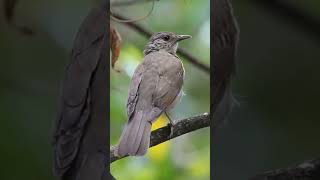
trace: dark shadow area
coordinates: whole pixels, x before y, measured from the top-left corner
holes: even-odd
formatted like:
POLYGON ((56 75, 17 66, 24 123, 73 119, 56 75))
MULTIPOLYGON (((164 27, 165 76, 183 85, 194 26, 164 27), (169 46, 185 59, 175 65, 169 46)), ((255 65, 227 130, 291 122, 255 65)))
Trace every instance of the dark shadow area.
POLYGON ((284 9, 272 5, 273 2, 233 1, 235 14, 240 26, 240 42, 237 63, 237 76, 234 81, 233 92, 241 106, 235 107, 226 125, 219 129, 214 141, 215 175, 217 180, 242 179, 247 179, 263 172, 275 169, 288 167, 306 160, 320 157, 320 144, 318 143, 320 135, 319 107, 320 75, 319 69, 320 63, 320 52, 319 29, 311 23, 319 23, 319 12, 320 6, 318 2, 292 3, 287 4, 297 8, 300 13, 304 13, 313 20, 302 19, 289 13, 284 9))

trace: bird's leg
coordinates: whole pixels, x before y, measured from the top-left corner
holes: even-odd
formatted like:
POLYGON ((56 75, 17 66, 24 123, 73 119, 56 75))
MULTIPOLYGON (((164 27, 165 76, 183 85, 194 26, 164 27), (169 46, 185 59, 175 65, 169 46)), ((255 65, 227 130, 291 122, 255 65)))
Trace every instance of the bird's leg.
POLYGON ((169 124, 170 126, 170 137, 169 135, 170 139, 172 137, 175 124, 175 123, 170 117, 167 112, 166 110, 165 113, 165 114, 170 122, 169 124))

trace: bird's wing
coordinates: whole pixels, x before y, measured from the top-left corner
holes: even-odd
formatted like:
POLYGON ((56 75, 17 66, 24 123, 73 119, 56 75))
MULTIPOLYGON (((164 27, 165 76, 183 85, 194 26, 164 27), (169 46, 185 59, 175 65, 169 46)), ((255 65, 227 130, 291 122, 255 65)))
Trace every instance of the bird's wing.
POLYGON ((82 24, 76 37, 72 53, 71 61, 67 67, 65 77, 63 84, 61 101, 57 119, 56 120, 53 138, 54 160, 54 174, 61 177, 71 166, 78 153, 81 138, 90 114, 90 83, 100 58, 101 52, 101 42, 105 32, 105 28, 96 28, 98 24, 105 22, 105 17, 103 16, 104 10, 102 8, 97 11, 96 9, 92 10, 82 24))
MULTIPOLYGON (((130 121, 135 118, 134 117, 135 112, 142 111, 147 112, 151 112, 152 110, 152 101, 153 93, 155 92, 157 81, 158 83, 159 76, 157 72, 156 65, 151 63, 145 63, 149 61, 148 60, 140 64, 135 71, 131 81, 131 86, 130 84, 128 99, 127 104, 127 108, 128 120, 130 121)), ((149 58, 148 56, 144 58, 149 58)))
POLYGON ((131 83, 129 89, 127 104, 127 113, 128 119, 131 119, 131 115, 132 116, 136 106, 139 96, 138 90, 141 82, 144 70, 144 66, 143 64, 139 64, 136 69, 131 80, 131 83))

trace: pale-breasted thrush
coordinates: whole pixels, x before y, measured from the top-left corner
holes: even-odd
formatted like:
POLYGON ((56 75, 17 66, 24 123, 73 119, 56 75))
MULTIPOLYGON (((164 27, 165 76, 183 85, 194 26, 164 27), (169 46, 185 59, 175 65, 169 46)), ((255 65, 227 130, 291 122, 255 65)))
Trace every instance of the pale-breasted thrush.
POLYGON ((128 121, 123 131, 118 145, 116 149, 116 154, 121 157, 127 155, 137 156, 146 154, 150 143, 150 136, 152 123, 163 113, 174 107, 179 100, 182 94, 182 87, 184 79, 184 70, 183 65, 176 53, 178 46, 178 42, 192 37, 188 35, 177 35, 171 32, 159 32, 152 35, 144 50, 144 58, 142 63, 138 65, 132 78, 127 103, 127 111, 128 121))

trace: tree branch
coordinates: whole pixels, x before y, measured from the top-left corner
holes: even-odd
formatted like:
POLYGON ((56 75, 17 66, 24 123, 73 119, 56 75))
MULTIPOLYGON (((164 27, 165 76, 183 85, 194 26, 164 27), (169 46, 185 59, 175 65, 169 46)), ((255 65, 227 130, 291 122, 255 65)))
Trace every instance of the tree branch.
MULTIPOLYGON (((164 142, 182 135, 205 127, 209 127, 210 125, 210 114, 206 113, 203 114, 198 116, 192 117, 186 119, 180 120, 176 122, 175 126, 173 126, 173 132, 171 138, 170 136, 170 132, 171 126, 169 125, 166 126, 155 130, 151 132, 150 143, 150 147, 152 147, 164 142)), ((110 163, 111 163, 120 159, 125 158, 123 157, 117 157, 115 154, 115 148, 117 147, 112 146, 110 149, 110 163)))
POLYGON ((146 3, 154 1, 160 1, 158 0, 134 0, 120 1, 116 0, 116 1, 111 2, 111 7, 116 7, 125 6, 129 6, 139 4, 146 3))
MULTIPOLYGON (((209 76, 210 74, 210 67, 202 63, 195 57, 187 51, 181 48, 178 48, 177 52, 188 61, 195 66, 200 69, 207 73, 209 76)), ((139 33, 147 38, 149 38, 153 33, 140 25, 137 24, 132 22, 127 22, 129 23, 123 23, 133 29, 139 33)), ((121 15, 114 13, 113 12, 113 16, 120 19, 126 20, 129 19, 121 15)))
POLYGON ((290 180, 294 179, 298 180, 309 180, 320 179, 320 158, 319 158, 311 160, 307 161, 306 161, 300 164, 296 165, 292 167, 270 171, 260 174, 250 179, 251 180, 290 180))

